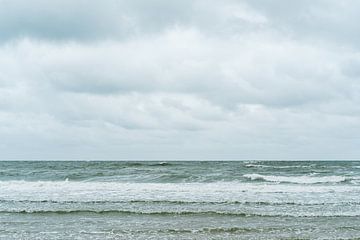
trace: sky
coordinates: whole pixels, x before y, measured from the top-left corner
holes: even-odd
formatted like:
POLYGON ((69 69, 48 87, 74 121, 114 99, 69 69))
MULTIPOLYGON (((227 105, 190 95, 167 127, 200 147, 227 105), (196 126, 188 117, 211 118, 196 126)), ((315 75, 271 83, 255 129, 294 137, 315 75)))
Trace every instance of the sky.
POLYGON ((307 0, 299 1, 277 0, 183 0, 179 1, 159 0, 108 0, 100 1, 78 0, 0 0, 0 160, 232 160, 275 159, 282 160, 313 159, 360 159, 360 2, 356 0, 307 0))

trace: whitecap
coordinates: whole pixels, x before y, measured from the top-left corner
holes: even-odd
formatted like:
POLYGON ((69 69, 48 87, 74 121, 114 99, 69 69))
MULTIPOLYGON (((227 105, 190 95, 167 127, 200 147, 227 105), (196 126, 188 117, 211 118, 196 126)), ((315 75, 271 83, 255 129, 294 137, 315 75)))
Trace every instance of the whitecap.
POLYGON ((307 184, 324 183, 336 183, 343 182, 347 180, 346 177, 342 176, 321 176, 317 177, 311 176, 277 176, 271 175, 251 174, 245 174, 244 177, 249 179, 252 180, 261 180, 270 182, 289 183, 307 184))

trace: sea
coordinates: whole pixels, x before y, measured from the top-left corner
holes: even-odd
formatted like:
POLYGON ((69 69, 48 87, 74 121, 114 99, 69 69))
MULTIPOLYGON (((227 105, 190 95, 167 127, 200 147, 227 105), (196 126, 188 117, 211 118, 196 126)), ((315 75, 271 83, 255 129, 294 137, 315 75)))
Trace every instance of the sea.
POLYGON ((8 240, 15 239, 29 240, 68 239, 90 240, 95 239, 245 239, 360 239, 360 162, 354 161, 150 161, 0 161, 0 239, 8 240))

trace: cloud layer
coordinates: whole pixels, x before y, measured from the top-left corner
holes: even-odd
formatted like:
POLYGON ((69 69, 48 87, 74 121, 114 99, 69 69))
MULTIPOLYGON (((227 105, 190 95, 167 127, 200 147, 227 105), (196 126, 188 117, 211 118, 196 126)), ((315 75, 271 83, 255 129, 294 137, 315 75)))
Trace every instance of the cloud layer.
POLYGON ((119 1, 111 0, 93 3, 84 0, 70 1, 46 1, 0 0, 0 159, 244 159, 340 159, 359 158, 360 108, 359 90, 360 44, 357 28, 359 4, 355 1, 302 1, 296 4, 285 1, 208 1, 202 0, 173 2, 160 0, 148 1, 119 1))

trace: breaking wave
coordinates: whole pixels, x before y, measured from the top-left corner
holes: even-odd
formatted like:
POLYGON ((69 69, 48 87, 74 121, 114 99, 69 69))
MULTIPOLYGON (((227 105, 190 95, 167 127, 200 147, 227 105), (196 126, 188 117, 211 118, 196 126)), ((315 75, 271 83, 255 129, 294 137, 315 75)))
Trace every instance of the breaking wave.
POLYGON ((244 177, 249 179, 252 180, 260 180, 270 182, 289 183, 306 184, 327 183, 339 183, 344 182, 348 180, 346 177, 342 176, 323 176, 319 177, 311 176, 276 176, 272 175, 250 174, 245 174, 244 177))

